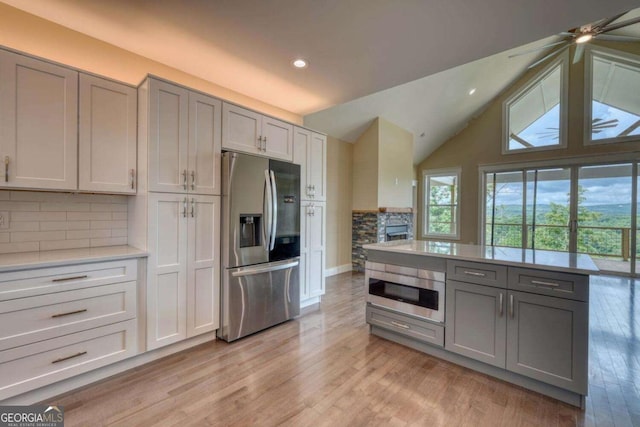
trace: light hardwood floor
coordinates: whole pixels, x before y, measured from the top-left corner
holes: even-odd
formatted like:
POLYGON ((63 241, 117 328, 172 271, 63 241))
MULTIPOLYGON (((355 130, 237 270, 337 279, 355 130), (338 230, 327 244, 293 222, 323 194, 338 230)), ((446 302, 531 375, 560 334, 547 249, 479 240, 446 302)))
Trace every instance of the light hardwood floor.
POLYGON ((640 296, 631 294, 633 280, 612 278, 593 280, 591 299, 590 391, 585 412, 560 402, 370 335, 364 316, 364 280, 361 274, 346 273, 327 279, 327 292, 320 310, 234 343, 211 342, 136 369, 56 399, 55 403, 65 406, 66 427, 108 425, 131 426, 221 426, 225 425, 362 426, 378 425, 461 426, 619 426, 640 425, 640 296))

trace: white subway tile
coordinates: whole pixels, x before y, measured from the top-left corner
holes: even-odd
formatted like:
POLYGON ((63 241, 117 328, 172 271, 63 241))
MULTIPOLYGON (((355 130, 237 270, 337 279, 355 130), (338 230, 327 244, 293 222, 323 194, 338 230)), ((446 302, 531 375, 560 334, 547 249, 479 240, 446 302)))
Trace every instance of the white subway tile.
POLYGON ((0 210, 13 211, 24 211, 35 212, 40 211, 40 203, 36 202, 25 202, 7 201, 3 201, 0 206, 0 210))
POLYGON ((89 221, 68 221, 67 224, 67 229, 70 230, 85 230, 90 229, 90 226, 91 222, 89 221))
POLYGON ((40 243, 40 250, 44 251, 49 250, 68 249, 83 248, 90 247, 90 239, 79 239, 77 240, 70 240, 48 241, 44 241, 40 243))
POLYGON ((67 212, 67 220, 70 221, 82 220, 101 221, 106 221, 111 219, 111 212, 67 212))
POLYGON ((91 247, 105 246, 126 245, 127 243, 127 238, 125 237, 118 237, 114 238, 94 239, 91 239, 91 247))
POLYGON ((49 201, 54 202, 63 202, 67 200, 73 194, 67 193, 41 192, 28 191, 11 191, 11 200, 16 201, 22 201, 45 202, 49 201))
POLYGON ((104 230, 97 229, 99 230, 74 230, 66 232, 66 239, 70 240, 75 239, 100 238, 106 238, 111 237, 111 230, 108 229, 104 230))
POLYGON ((18 214, 11 215, 11 222, 26 221, 65 221, 67 216, 66 212, 21 212, 18 214))
POLYGON ((127 237, 128 233, 127 235, 128 231, 127 228, 117 228, 111 230, 111 237, 127 237))
POLYGON ((126 212, 128 206, 125 202, 125 204, 108 203, 91 203, 91 211, 96 212, 126 212))
POLYGON ((41 210, 44 211, 53 211, 76 212, 89 212, 91 205, 88 203, 60 203, 46 202, 40 204, 41 210))
POLYGON ((11 242, 28 242, 43 241, 62 240, 66 239, 64 231, 47 231, 43 232, 42 231, 38 232, 11 232, 11 242))
POLYGON ((0 243, 9 243, 10 241, 10 233, 6 232, 2 232, 4 233, 0 233, 0 243))
POLYGON ((126 221, 127 219, 127 212, 113 212, 112 215, 112 219, 115 220, 122 220, 126 221))
POLYGON ((0 243, 0 253, 11 253, 26 252, 39 251, 39 242, 25 242, 23 243, 0 243))
POLYGON ((6 190, 0 190, 0 201, 10 200, 11 198, 11 192, 6 190))
POLYGON ((69 224, 65 221, 41 221, 43 222, 35 223, 40 225, 40 230, 43 231, 50 231, 67 230, 68 228, 67 224, 69 224))
MULTIPOLYGON (((35 221, 31 222, 18 222, 9 220, 9 227, 6 231, 14 232, 21 231, 40 231, 40 222, 35 221)), ((19 215, 19 213, 14 213, 15 215, 19 215)))

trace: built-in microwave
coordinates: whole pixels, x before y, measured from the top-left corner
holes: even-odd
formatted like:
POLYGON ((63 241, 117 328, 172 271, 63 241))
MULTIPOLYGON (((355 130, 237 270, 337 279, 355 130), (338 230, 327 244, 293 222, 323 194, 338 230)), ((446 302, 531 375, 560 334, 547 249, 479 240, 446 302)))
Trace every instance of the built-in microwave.
POLYGON ((365 280, 367 291, 367 303, 402 313, 419 317, 440 323, 444 322, 445 280, 445 273, 422 269, 412 268, 366 261, 365 280))

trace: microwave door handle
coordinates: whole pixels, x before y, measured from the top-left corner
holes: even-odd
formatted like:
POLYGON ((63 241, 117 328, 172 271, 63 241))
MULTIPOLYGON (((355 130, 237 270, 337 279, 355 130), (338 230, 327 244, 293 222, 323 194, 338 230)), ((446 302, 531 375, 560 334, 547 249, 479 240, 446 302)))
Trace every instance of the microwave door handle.
POLYGON ((277 187, 273 170, 271 170, 270 173, 271 184, 272 202, 272 222, 271 241, 270 250, 274 250, 277 231, 278 213, 278 206, 277 202, 278 200, 277 191, 277 187))
POLYGON ((265 180, 265 191, 263 205, 263 209, 266 203, 266 214, 264 223, 263 228, 264 244, 265 250, 269 251, 270 249, 271 236, 272 222, 272 213, 273 209, 272 204, 272 191, 269 170, 264 170, 265 180))

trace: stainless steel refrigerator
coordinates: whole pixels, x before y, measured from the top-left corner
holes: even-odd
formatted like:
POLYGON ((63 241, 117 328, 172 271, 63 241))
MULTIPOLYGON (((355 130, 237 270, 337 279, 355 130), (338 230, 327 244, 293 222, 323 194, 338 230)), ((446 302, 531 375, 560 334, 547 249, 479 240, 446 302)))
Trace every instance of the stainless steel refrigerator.
POLYGON ((282 322, 299 315, 300 198, 300 166, 294 164, 240 153, 224 152, 223 156, 222 235, 222 254, 223 258, 221 308, 221 326, 218 331, 218 336, 226 341, 232 341, 282 322))

